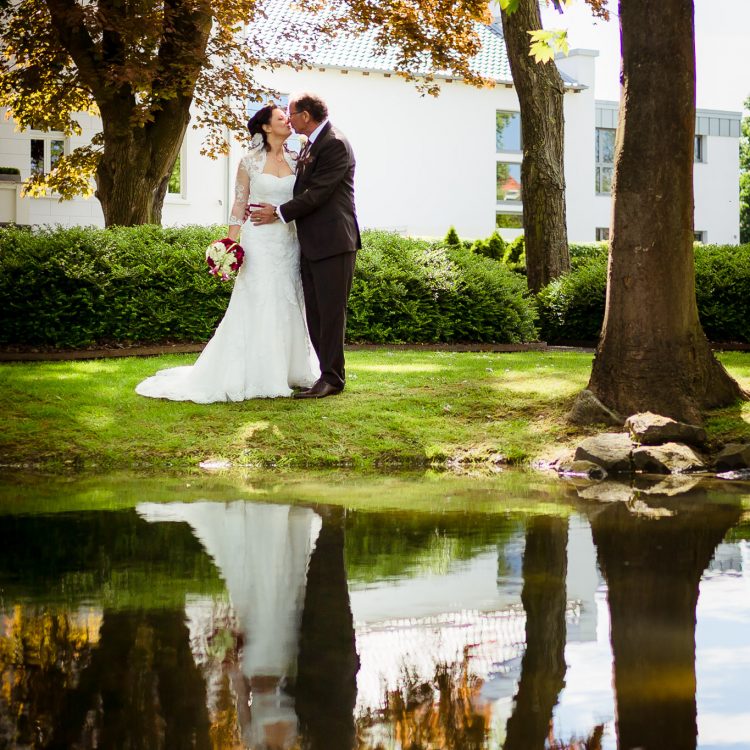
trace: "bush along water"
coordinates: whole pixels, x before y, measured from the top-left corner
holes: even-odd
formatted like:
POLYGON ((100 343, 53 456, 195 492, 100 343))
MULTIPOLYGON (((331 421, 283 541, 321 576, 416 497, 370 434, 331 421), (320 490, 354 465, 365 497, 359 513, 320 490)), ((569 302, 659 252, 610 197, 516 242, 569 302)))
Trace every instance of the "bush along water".
MULTIPOLYGON (((540 291, 537 299, 539 314, 540 337, 549 343, 570 342, 596 342, 603 320, 605 307, 607 258, 606 251, 593 245, 582 245, 583 250, 576 255, 571 245, 572 272, 557 279, 540 291)), ((735 246, 695 245, 695 272, 697 305, 702 326, 709 340, 716 343, 750 343, 750 244, 735 246)))
MULTIPOLYGON (((143 226, 130 228, 63 228, 28 231, 12 227, 0 229, 0 295, 4 301, 0 315, 0 345, 72 348, 112 343, 203 342, 210 338, 227 305, 232 286, 209 275, 205 261, 205 247, 225 233, 225 226, 168 228, 143 226)), ((522 279, 500 263, 467 251, 461 242, 454 246, 400 237, 394 233, 365 231, 350 298, 348 336, 351 341, 384 343, 403 342, 448 342, 471 341, 512 343, 536 340, 535 308, 522 279)))

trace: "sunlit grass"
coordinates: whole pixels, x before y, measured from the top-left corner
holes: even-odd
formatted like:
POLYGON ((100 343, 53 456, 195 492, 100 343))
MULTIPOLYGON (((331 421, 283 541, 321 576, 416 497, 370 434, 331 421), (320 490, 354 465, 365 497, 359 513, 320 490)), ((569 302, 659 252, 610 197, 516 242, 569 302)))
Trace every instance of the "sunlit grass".
MULTIPOLYGON (((194 466, 206 459, 222 459, 248 466, 420 466, 457 459, 480 462, 502 456, 514 462, 526 462, 555 453, 590 431, 570 427, 564 418, 577 392, 588 383, 592 354, 573 352, 468 353, 390 350, 386 349, 351 351, 347 356, 348 384, 344 394, 319 401, 272 399, 205 405, 148 399, 134 394, 135 384, 162 368, 192 363, 197 355, 64 362, 4 364, 0 366, 0 403, 4 425, 0 437, 0 463, 57 466, 70 463, 108 467, 149 466, 194 466)), ((750 437, 750 403, 712 414, 706 424, 713 439, 750 437)), ((719 355, 731 373, 750 391, 750 353, 730 353, 719 355)))

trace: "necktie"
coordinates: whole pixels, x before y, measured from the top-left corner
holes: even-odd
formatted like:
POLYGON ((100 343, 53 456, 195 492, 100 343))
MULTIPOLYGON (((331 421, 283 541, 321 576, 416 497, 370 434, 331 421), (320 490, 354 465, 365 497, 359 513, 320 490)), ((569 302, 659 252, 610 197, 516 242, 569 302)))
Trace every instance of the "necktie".
POLYGON ((310 150, 311 150, 312 142, 308 139, 303 146, 299 155, 299 160, 300 164, 304 165, 308 159, 310 150))

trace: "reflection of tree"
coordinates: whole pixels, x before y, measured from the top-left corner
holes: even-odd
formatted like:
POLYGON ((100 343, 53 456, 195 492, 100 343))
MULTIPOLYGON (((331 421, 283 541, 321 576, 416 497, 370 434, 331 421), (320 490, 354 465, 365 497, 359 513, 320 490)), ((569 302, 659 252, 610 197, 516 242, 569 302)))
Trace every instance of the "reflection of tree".
POLYGON ((186 593, 221 592, 223 585, 211 560, 207 557, 187 526, 175 524, 146 524, 132 510, 114 512, 62 513, 51 515, 0 515, 0 587, 8 599, 37 597, 46 603, 60 602, 70 607, 79 602, 101 601, 109 608, 127 608, 148 609, 152 607, 182 606, 186 593))
POLYGON ((514 113, 496 111, 496 150, 498 151, 505 150, 504 139, 504 133, 505 129, 515 116, 514 113))
POLYGON ((66 688, 73 683, 89 661, 98 639, 100 618, 97 613, 92 615, 47 611, 31 606, 17 606, 0 622, 0 747, 46 746, 53 732, 66 688))
MULTIPOLYGON (((208 725, 203 681, 194 664, 183 614, 179 612, 121 613, 105 610, 98 633, 98 644, 92 646, 93 633, 73 624, 69 615, 28 614, 12 627, 22 648, 12 668, 13 678, 9 697, 7 723, 13 723, 16 736, 12 745, 54 749, 107 747, 152 748, 208 748, 208 725)), ((3 678, 7 667, 3 662, 3 678)))
POLYGON ((303 738, 303 747, 313 750, 349 750, 354 747, 355 733, 353 712, 356 699, 356 676, 359 666, 344 561, 344 509, 331 507, 315 510, 322 515, 323 522, 316 546, 310 560, 300 634, 297 681, 295 692, 296 706, 303 738))
MULTIPOLYGON (((491 705, 479 698, 482 681, 469 672, 469 659, 466 653, 461 664, 438 664, 432 681, 421 681, 417 675, 404 670, 403 683, 398 689, 386 693, 384 711, 376 717, 364 716, 359 720, 360 732, 364 732, 369 725, 385 721, 392 726, 398 746, 412 750, 480 750, 484 748, 491 717, 491 705)), ((359 747, 363 750, 370 746, 361 742, 359 747)))
POLYGON ((566 572, 567 520, 555 517, 540 516, 529 520, 526 533, 526 544, 523 562, 523 580, 522 601, 526 615, 526 648, 522 662, 520 679, 513 713, 508 721, 505 750, 542 750, 550 734, 552 712, 564 683, 565 667, 564 652, 566 637, 565 611, 566 607, 566 572))
POLYGON ((358 512, 347 517, 345 548, 347 573, 350 582, 366 582, 401 576, 416 571, 435 573, 445 572, 455 561, 472 559, 482 549, 507 541, 519 528, 520 522, 503 516, 480 516, 467 513, 444 514, 422 513, 418 514, 390 511, 369 513, 358 512))
POLYGON ((608 585, 619 745, 624 748, 639 747, 645 750, 679 750, 695 748, 697 734, 695 689, 695 628, 699 581, 717 546, 731 526, 739 519, 740 511, 737 507, 700 502, 683 496, 666 507, 674 514, 656 519, 632 514, 622 503, 616 503, 591 513, 591 524, 600 567, 608 585))

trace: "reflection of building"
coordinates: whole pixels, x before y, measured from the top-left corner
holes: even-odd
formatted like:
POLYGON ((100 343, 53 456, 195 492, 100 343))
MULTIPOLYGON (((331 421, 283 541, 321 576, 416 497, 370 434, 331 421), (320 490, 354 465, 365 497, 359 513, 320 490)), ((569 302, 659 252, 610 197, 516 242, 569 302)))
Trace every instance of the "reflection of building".
MULTIPOLYGON (((522 581, 523 531, 498 548, 488 548, 466 561, 454 561, 447 570, 438 573, 350 586, 350 593, 360 664, 358 676, 358 710, 374 710, 381 706, 386 692, 396 689, 406 676, 429 683, 439 664, 466 663, 470 673, 484 682, 483 697, 493 703, 512 697, 519 676, 520 660, 524 650, 526 618, 520 600, 522 581)), ((599 579, 596 570, 595 553, 588 524, 575 517, 570 524, 568 538, 567 619, 568 641, 591 641, 597 638, 597 590, 599 579)))
POLYGON ((512 175, 509 175, 498 187, 498 199, 518 201, 521 199, 521 185, 519 181, 515 179, 512 175))
MULTIPOLYGON (((518 99, 514 89, 499 23, 480 28, 482 49, 475 61, 476 70, 497 83, 493 88, 472 88, 451 77, 439 76, 440 97, 421 97, 413 85, 394 75, 395 54, 375 55, 373 35, 358 37, 346 33, 313 48, 313 69, 298 72, 283 68, 271 74, 260 70, 258 78, 284 93, 305 89, 317 91, 328 101, 334 121, 348 134, 357 154, 358 208, 362 226, 393 229, 413 235, 443 236, 452 224, 463 238, 487 237, 497 221, 507 239, 521 232, 521 206, 518 194, 497 200, 496 164, 520 165, 522 157, 518 99)), ((607 234, 610 218, 609 186, 613 161, 606 147, 613 142, 616 104, 594 101, 596 51, 574 50, 557 64, 565 79, 565 159, 568 232, 572 241, 590 241, 607 234)), ((695 228, 701 240, 716 243, 737 243, 739 233, 738 181, 739 177, 738 145, 740 113, 699 111, 696 123, 695 228)), ((235 143, 228 159, 213 161, 200 156, 201 132, 188 129, 182 151, 180 171, 170 185, 163 213, 165 224, 226 223, 240 147, 235 143)), ((84 115, 82 137, 64 138, 60 133, 14 132, 13 121, 0 121, 2 165, 19 167, 25 179, 33 168, 51 165, 63 142, 66 153, 92 136, 98 123, 84 115)), ((0 183, 0 189, 12 192, 15 220, 20 223, 102 224, 101 210, 95 199, 58 203, 56 197, 16 200, 17 185, 0 183)), ((289 0, 270 0, 260 33, 271 38, 290 26, 289 0)), ((279 38, 279 46, 298 53, 302 40, 279 38)))

